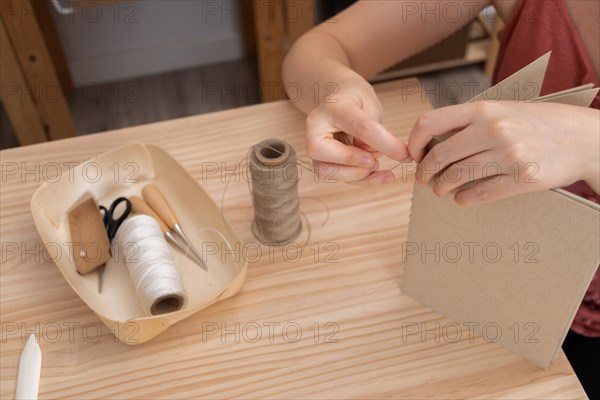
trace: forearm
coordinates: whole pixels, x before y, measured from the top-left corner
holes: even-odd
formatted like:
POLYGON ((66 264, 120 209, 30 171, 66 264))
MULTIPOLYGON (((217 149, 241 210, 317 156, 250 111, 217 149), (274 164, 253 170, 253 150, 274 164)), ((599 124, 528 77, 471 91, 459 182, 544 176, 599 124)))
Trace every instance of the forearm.
POLYGON ((362 97, 362 93, 372 92, 372 88, 366 80, 353 70, 345 51, 334 37, 317 29, 306 34, 297 41, 285 59, 283 70, 283 78, 290 97, 296 106, 305 113, 309 113, 327 98, 340 93, 350 93, 358 97, 362 97))
POLYGON ((309 112, 321 104, 323 100, 334 92, 362 98, 373 99, 372 87, 368 84, 367 79, 409 57, 437 43, 474 19, 483 7, 489 4, 489 0, 458 0, 455 5, 461 11, 456 19, 442 18, 438 21, 434 18, 424 18, 433 4, 441 1, 418 3, 400 0, 366 0, 358 1, 337 15, 335 19, 324 22, 301 37, 294 45, 286 57, 283 76, 290 97, 301 110, 309 112))

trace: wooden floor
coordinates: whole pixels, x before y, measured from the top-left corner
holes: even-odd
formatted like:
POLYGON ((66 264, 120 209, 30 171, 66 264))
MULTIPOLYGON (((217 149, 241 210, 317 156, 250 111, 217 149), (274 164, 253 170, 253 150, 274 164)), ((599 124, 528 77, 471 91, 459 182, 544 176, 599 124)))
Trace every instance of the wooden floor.
MULTIPOLYGON (((112 83, 89 85, 78 88, 67 94, 78 134, 87 134, 232 108, 258 103, 260 96, 256 64, 254 60, 241 60, 216 64, 112 83)), ((473 95, 480 93, 488 83, 487 77, 483 74, 481 64, 423 75, 419 77, 430 101, 434 107, 440 107, 465 102, 473 95)), ((4 110, 0 108, 0 149, 19 146, 9 123, 4 110)))

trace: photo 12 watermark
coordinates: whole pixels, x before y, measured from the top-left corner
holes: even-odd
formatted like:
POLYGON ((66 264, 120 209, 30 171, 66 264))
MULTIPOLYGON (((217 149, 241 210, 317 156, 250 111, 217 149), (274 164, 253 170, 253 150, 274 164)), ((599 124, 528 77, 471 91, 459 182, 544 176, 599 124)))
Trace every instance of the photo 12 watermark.
POLYGON ((415 322, 403 321, 401 327, 401 342, 406 343, 415 342, 456 343, 462 341, 467 341, 473 344, 479 337, 489 343, 496 343, 503 339, 518 343, 535 344, 539 343, 538 335, 540 328, 538 324, 534 322, 514 322, 508 325, 501 325, 500 323, 492 321, 484 322, 449 322, 441 323, 437 321, 433 323, 429 322, 415 322))
POLYGON ((501 243, 497 241, 490 241, 478 242, 474 241, 464 242, 451 241, 445 242, 436 241, 430 242, 417 242, 407 241, 402 244, 402 262, 406 263, 415 259, 421 263, 438 264, 471 264, 481 266, 506 262, 521 264, 539 264, 540 244, 534 241, 501 243))
POLYGON ((134 184, 139 182, 140 169, 140 165, 135 162, 125 161, 121 162, 117 161, 104 166, 95 161, 79 162, 62 161, 30 162, 5 161, 0 163, 0 180, 2 184, 16 180, 21 183, 27 183, 25 182, 40 184, 46 182, 55 183, 63 179, 69 183, 73 183, 77 181, 82 181, 86 183, 97 183, 104 179, 115 184, 134 184))
MULTIPOLYGON (((230 243, 226 241, 202 240, 198 247, 202 260, 213 265, 227 265, 231 263, 238 264, 244 262, 252 264, 261 263, 272 263, 280 261, 293 264, 304 262, 310 262, 322 264, 339 264, 339 244, 334 241, 291 242, 281 246, 273 246, 254 241, 238 242, 230 243)), ((75 254, 79 255, 85 262, 94 263, 106 258, 106 252, 101 243, 92 241, 88 242, 66 241, 31 242, 1 241, 1 259, 3 264, 15 259, 20 263, 32 263, 36 264, 66 262, 71 264, 75 262, 75 254)), ((138 256, 142 250, 136 242, 125 242, 121 243, 113 242, 109 250, 112 264, 124 264, 138 262, 138 256)))
POLYGON ((339 325, 334 322, 315 322, 307 326, 298 322, 291 321, 283 322, 264 321, 262 322, 250 322, 242 323, 238 322, 232 323, 202 322, 202 338, 201 340, 204 344, 210 340, 218 340, 222 343, 239 343, 243 342, 250 343, 255 343, 261 341, 267 341, 274 344, 278 339, 288 343, 296 343, 302 340, 309 340, 315 343, 338 343, 339 325))
POLYGON ((335 82, 325 82, 323 83, 315 82, 309 85, 302 85, 297 82, 291 81, 285 82, 271 81, 251 82, 211 81, 203 81, 200 85, 198 93, 199 99, 202 103, 208 103, 212 104, 216 102, 226 105, 232 104, 241 105, 260 103, 262 98, 287 98, 288 102, 295 103, 304 99, 316 104, 323 102, 330 103, 335 103, 339 101, 335 96, 339 91, 339 85, 335 82))
MULTIPOLYGON (((255 343, 259 342, 278 343, 297 343, 301 341, 310 341, 317 344, 334 344, 340 342, 340 328, 337 322, 329 321, 322 322, 274 321, 250 321, 242 322, 202 321, 199 325, 201 330, 190 335, 202 343, 217 341, 221 343, 255 343)), ((109 322, 105 324, 95 321, 90 322, 72 321, 59 321, 42 323, 8 322, 2 322, 0 326, 1 343, 17 340, 24 344, 30 335, 35 335, 39 342, 54 343, 63 342, 74 343, 78 342, 97 343, 106 340, 116 343, 121 342, 132 345, 140 343, 136 336, 140 333, 140 325, 134 321, 126 322, 109 322)))
POLYGON ((141 18, 140 5, 138 1, 104 0, 54 0, 44 1, 34 0, 32 1, 1 1, 1 11, 5 18, 10 19, 22 24, 35 20, 45 23, 62 24, 71 24, 78 23, 95 24, 103 22, 108 22, 114 25, 119 24, 138 24, 141 18))

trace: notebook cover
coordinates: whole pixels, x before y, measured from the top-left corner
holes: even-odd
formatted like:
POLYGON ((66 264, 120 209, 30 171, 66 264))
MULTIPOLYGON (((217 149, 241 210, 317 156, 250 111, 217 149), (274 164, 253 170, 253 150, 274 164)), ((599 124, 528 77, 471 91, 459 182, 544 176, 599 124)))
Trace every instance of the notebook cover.
MULTIPOLYGON (((463 329, 471 329, 487 341, 496 343, 546 369, 557 354, 600 261, 600 208, 596 204, 559 189, 523 194, 489 204, 472 207, 457 206, 452 195, 437 197, 430 186, 415 184, 407 242, 403 245, 402 260, 404 264, 403 293, 444 315, 463 324, 463 329)), ((511 85, 524 86, 522 79, 541 85, 548 61, 548 53, 498 85, 506 87, 511 85)), ((593 98, 588 85, 544 97, 540 101, 564 102, 573 105, 588 106, 593 98)), ((533 100, 518 95, 516 101, 533 100)))

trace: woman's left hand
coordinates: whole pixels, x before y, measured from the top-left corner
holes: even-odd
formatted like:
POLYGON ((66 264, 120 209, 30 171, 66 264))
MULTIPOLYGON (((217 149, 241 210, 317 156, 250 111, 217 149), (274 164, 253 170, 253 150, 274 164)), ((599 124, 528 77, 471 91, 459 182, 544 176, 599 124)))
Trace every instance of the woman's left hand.
POLYGON ((411 156, 417 163, 416 180, 423 184, 435 179, 434 190, 438 195, 443 196, 471 181, 481 180, 473 185, 461 188, 453 196, 459 205, 475 205, 490 202, 521 193, 566 186, 579 180, 586 180, 596 192, 600 192, 600 111, 588 108, 549 103, 500 102, 493 103, 481 101, 436 109, 421 115, 410 133, 408 147, 411 156), (432 138, 450 132, 457 132, 427 152, 426 147, 432 138))

